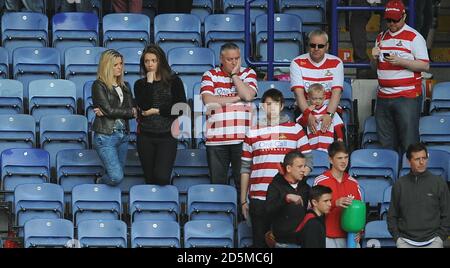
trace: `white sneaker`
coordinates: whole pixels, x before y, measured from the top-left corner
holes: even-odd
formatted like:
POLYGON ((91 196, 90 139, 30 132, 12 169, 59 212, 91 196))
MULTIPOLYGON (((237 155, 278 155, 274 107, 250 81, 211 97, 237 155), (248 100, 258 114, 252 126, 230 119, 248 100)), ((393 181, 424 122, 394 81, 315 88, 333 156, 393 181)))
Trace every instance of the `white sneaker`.
POLYGON ((431 79, 433 78, 433 74, 428 72, 422 72, 421 74, 424 79, 431 79))

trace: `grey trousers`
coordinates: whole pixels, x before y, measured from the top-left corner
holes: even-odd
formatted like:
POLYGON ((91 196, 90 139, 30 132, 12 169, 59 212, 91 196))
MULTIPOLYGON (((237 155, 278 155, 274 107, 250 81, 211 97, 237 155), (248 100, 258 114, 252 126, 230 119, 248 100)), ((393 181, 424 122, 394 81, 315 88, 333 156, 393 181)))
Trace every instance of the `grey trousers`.
POLYGON ((420 247, 415 246, 411 245, 406 242, 401 238, 397 239, 396 244, 398 249, 399 248, 443 248, 443 242, 441 238, 440 237, 436 237, 436 239, 430 244, 426 246, 420 247))

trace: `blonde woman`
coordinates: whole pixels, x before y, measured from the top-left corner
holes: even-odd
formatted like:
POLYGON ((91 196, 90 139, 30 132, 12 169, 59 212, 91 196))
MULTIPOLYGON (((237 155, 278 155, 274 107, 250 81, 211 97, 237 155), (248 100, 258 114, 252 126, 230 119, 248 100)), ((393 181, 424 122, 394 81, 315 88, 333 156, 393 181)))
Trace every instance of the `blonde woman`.
POLYGON ((94 108, 96 116, 93 123, 93 132, 94 130, 93 144, 105 167, 106 173, 97 183, 102 183, 114 186, 119 184, 123 179, 123 170, 126 159, 129 137, 129 125, 128 120, 135 116, 136 112, 132 104, 132 97, 130 89, 125 85, 123 77, 123 56, 115 50, 110 49, 102 53, 98 67, 97 78, 92 86, 92 96, 94 108))

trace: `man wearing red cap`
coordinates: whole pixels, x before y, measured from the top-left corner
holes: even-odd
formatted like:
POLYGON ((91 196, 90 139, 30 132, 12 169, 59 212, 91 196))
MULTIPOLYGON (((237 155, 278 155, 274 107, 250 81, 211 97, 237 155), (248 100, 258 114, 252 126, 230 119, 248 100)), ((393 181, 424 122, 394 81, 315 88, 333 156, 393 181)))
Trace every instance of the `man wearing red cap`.
POLYGON ((378 35, 375 46, 372 51, 372 55, 377 68, 379 86, 378 91, 375 117, 377 126, 377 131, 381 144, 384 148, 396 150, 400 149, 403 154, 408 146, 419 141, 419 127, 420 105, 422 90, 422 79, 421 72, 429 71, 429 59, 425 40, 418 32, 405 23, 406 17, 405 6, 401 0, 391 0, 386 5, 384 16, 386 20, 388 29, 378 35))

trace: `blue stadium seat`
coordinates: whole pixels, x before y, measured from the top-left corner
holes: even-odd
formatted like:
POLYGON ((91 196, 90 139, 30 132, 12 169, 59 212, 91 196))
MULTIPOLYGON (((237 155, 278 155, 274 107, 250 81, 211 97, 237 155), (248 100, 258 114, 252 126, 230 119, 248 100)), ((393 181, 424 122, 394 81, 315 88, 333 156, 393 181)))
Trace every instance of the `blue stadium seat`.
POLYGON ((122 48, 118 49, 118 53, 119 52, 123 55, 124 59, 124 79, 129 83, 131 92, 133 92, 132 93, 134 97, 134 84, 137 80, 141 78, 140 69, 140 59, 142 55, 143 49, 142 47, 125 47, 127 48, 122 48))
POLYGON ((207 123, 205 114, 203 114, 195 113, 194 124, 194 136, 195 148, 198 149, 206 150, 206 125, 207 123))
POLYGON ((366 224, 364 237, 363 242, 363 247, 366 248, 373 248, 371 247, 380 248, 378 247, 385 248, 393 248, 397 246, 387 228, 387 224, 386 221, 373 221, 366 224))
POLYGON ((180 202, 186 202, 186 196, 190 187, 194 185, 203 184, 210 184, 209 170, 207 161, 206 150, 198 149, 187 149, 183 150, 178 150, 173 168, 172 175, 171 184, 176 186, 180 194, 180 202))
MULTIPOLYGON (((10 193, 11 193, 16 189, 18 185, 34 183, 43 183, 50 182, 50 177, 49 154, 45 150, 39 149, 27 149, 15 148, 6 150, 1 153, 1 175, 2 189, 10 193)), ((5 200, 11 201, 11 195, 7 195, 5 200)))
POLYGON ((386 220, 391 200, 391 198, 392 186, 388 186, 384 191, 383 195, 383 199, 380 210, 380 215, 382 220, 386 220))
MULTIPOLYGON (((302 21, 300 17, 290 14, 275 14, 274 21, 274 57, 275 61, 290 62, 304 51, 303 40, 303 36, 302 21)), ((256 18, 255 30, 256 40, 256 45, 257 57, 263 61, 267 61, 267 42, 268 36, 267 15, 261 15, 256 18)))
POLYGON ((50 152, 50 164, 52 168, 56 166, 56 155, 60 150, 67 149, 88 149, 87 124, 87 118, 81 115, 49 115, 47 116, 43 116, 40 121, 40 147, 50 152))
POLYGON ((157 0, 143 0, 142 3, 142 13, 146 15, 150 18, 151 18, 151 21, 153 21, 155 16, 157 13, 157 0))
POLYGON ((10 148, 30 148, 35 147, 36 128, 34 119, 32 116, 23 114, 15 114, 11 115, 0 115, 0 152, 10 148))
POLYGON ((313 158, 313 169, 311 173, 306 177, 306 182, 311 186, 312 186, 316 177, 322 174, 326 171, 330 169, 330 165, 329 158, 328 154, 326 152, 317 150, 313 150, 312 152, 313 158))
POLYGON ((195 185, 189 187, 187 197, 187 214, 190 220, 224 220, 234 224, 236 223, 237 215, 237 195, 236 188, 229 185, 207 184, 195 185))
POLYGON ((379 140, 376 128, 376 124, 375 117, 373 116, 368 116, 364 122, 363 132, 362 136, 361 147, 363 149, 380 149, 382 148, 380 143, 379 140))
POLYGON ((127 47, 146 47, 150 42, 150 18, 144 14, 126 13, 111 13, 113 14, 108 14, 103 17, 103 47, 117 49, 127 47))
POLYGON ((432 115, 450 115, 450 94, 449 96, 450 88, 450 82, 442 82, 437 84, 433 87, 431 100, 429 112, 432 115))
POLYGON ((130 129, 128 145, 128 149, 137 149, 137 122, 134 118, 129 120, 129 125, 130 129))
POLYGON ((84 113, 87 118, 89 127, 89 130, 91 130, 91 126, 95 117, 95 114, 93 110, 94 109, 93 105, 92 96, 92 85, 94 81, 95 80, 85 81, 83 88, 83 97, 84 113))
MULTIPOLYGON (((443 150, 435 149, 432 147, 428 149, 428 158, 427 169, 434 174, 442 177, 445 181, 450 181, 450 153, 443 150)), ((406 154, 403 154, 402 163, 402 167, 399 176, 407 175, 410 171, 410 165, 408 159, 406 158, 406 154)))
POLYGON ((116 220, 121 218, 122 211, 121 192, 118 187, 113 187, 103 184, 83 184, 72 187, 72 208, 73 222, 77 227, 82 222, 88 220, 116 220))
POLYGON ((88 81, 96 79, 98 64, 101 55, 106 49, 102 47, 74 47, 72 48, 68 48, 65 53, 65 79, 72 81, 75 83, 77 91, 77 99, 83 98, 83 90, 84 84, 88 81))
MULTIPOLYGON (((353 91, 352 87, 350 83, 346 81, 344 81, 344 87, 340 100, 339 106, 342 108, 343 112, 341 117, 346 127, 346 130, 348 130, 348 126, 354 124, 353 109, 353 91)), ((347 139, 348 141, 348 135, 347 137, 346 141, 347 139)))
POLYGON ((7 79, 0 79, 0 114, 10 115, 15 114, 20 114, 24 112, 23 105, 23 85, 20 81, 7 79))
POLYGON ((440 145, 445 145, 450 147, 450 116, 438 115, 430 116, 421 117, 419 123, 419 130, 420 140, 424 143, 430 148, 440 145))
POLYGON ((94 13, 74 12, 68 12, 64 13, 58 13, 53 16, 52 21, 52 45, 60 51, 61 55, 61 64, 65 61, 64 55, 67 48, 76 47, 94 47, 99 45, 99 24, 98 17, 94 13))
POLYGON ((190 149, 191 147, 192 141, 191 143, 192 137, 192 128, 191 117, 187 115, 182 115, 174 122, 178 122, 179 130, 179 134, 177 138, 178 142, 177 143, 177 148, 180 149, 190 149))
POLYGON ((1 21, 2 45, 4 48, 8 49, 10 58, 11 58, 14 49, 21 47, 47 47, 49 43, 48 40, 48 20, 47 16, 41 13, 33 12, 8 12, 3 14, 1 21))
POLYGON ((5 79, 9 78, 9 61, 13 58, 9 56, 8 51, 8 50, 3 47, 0 47, 0 77, 1 79, 5 79))
POLYGON ((129 209, 130 217, 132 222, 141 221, 175 221, 179 220, 180 207, 179 206, 179 196, 178 189, 172 185, 158 186, 160 185, 137 185, 130 188, 129 203, 129 209))
MULTIPOLYGON (((215 58, 217 62, 220 62, 220 47, 224 44, 228 42, 232 42, 239 46, 242 58, 243 58, 245 49, 244 22, 244 15, 240 14, 213 14, 205 17, 205 46, 213 50, 215 54, 215 58)), ((242 66, 246 66, 246 62, 242 59, 242 66)))
POLYGON ((16 187, 14 191, 14 208, 17 226, 22 227, 28 220, 37 219, 49 219, 64 218, 64 211, 63 190, 60 185, 49 183, 28 183, 26 184, 21 184, 16 187))
POLYGON ((124 178, 118 186, 121 190, 125 197, 123 201, 127 202, 126 198, 131 188, 136 185, 141 185, 146 183, 145 181, 144 174, 139 157, 139 155, 136 149, 129 149, 127 155, 124 171, 124 178))
POLYGON ((193 14, 199 17, 202 23, 204 23, 206 17, 214 12, 214 0, 192 0, 192 5, 191 14, 193 14))
POLYGON ((127 226, 125 222, 118 220, 85 220, 78 225, 78 239, 82 248, 127 248, 127 226))
POLYGON ((154 24, 154 43, 159 45, 167 54, 170 49, 177 47, 198 47, 202 45, 201 32, 201 24, 200 20, 196 15, 190 14, 160 14, 155 17, 154 24))
MULTIPOLYGON (((223 13, 228 14, 239 14, 243 15, 245 11, 245 10, 244 6, 245 2, 244 0, 223 0, 223 13)), ((255 24, 255 18, 260 15, 263 14, 267 14, 267 1, 265 0, 256 0, 250 3, 250 14, 251 22, 255 24)))
MULTIPOLYGON (((202 98, 200 94, 201 84, 201 82, 198 82, 193 85, 193 90, 192 88, 193 94, 193 112, 196 113, 204 113, 206 110, 205 106, 203 104, 202 98)), ((259 83, 258 84, 259 86, 259 83)))
POLYGON ((97 178, 101 177, 105 171, 102 163, 96 151, 95 150, 79 149, 66 149, 58 152, 56 156, 56 165, 57 183, 61 185, 64 190, 66 203, 70 203, 70 195, 74 186, 82 184, 94 184, 97 178))
POLYGON ((24 226, 24 248, 39 248, 43 247, 47 248, 64 247, 69 247, 72 245, 71 243, 74 238, 74 227, 71 221, 64 219, 34 219, 26 222, 24 226))
POLYGON ((238 248, 251 248, 253 244, 253 240, 252 231, 251 227, 245 222, 240 222, 238 226, 237 236, 238 242, 238 248))
POLYGON ((178 223, 174 221, 141 221, 137 222, 133 222, 131 229, 131 248, 146 248, 150 247, 167 248, 180 248, 180 227, 178 223))
POLYGON ((13 78, 20 81, 23 83, 24 93, 24 97, 28 97, 28 86, 30 81, 41 79, 57 79, 61 77, 61 73, 60 56, 57 50, 53 48, 44 47, 40 48, 29 48, 25 47, 15 49, 13 53, 13 78))
POLYGON ((283 13, 294 14, 300 17, 304 24, 304 29, 307 34, 314 29, 321 29, 325 21, 326 7, 327 5, 326 0, 304 0, 300 1, 296 0, 280 0, 279 2, 280 12, 283 13))
POLYGON ((29 113, 39 122, 41 117, 48 114, 61 115, 65 115, 76 114, 77 110, 76 97, 76 88, 74 83, 68 80, 58 79, 44 79, 42 80, 35 80, 30 82, 29 87, 29 113))
POLYGON ((173 71, 180 76, 184 84, 187 99, 193 99, 193 93, 194 92, 190 91, 195 83, 201 82, 201 78, 204 72, 209 70, 215 67, 215 57, 214 53, 211 49, 207 48, 173 48, 168 53, 168 62, 173 71))
POLYGON ((184 227, 184 248, 234 248, 234 231, 233 224, 226 221, 214 220, 193 220, 186 223, 184 227))

